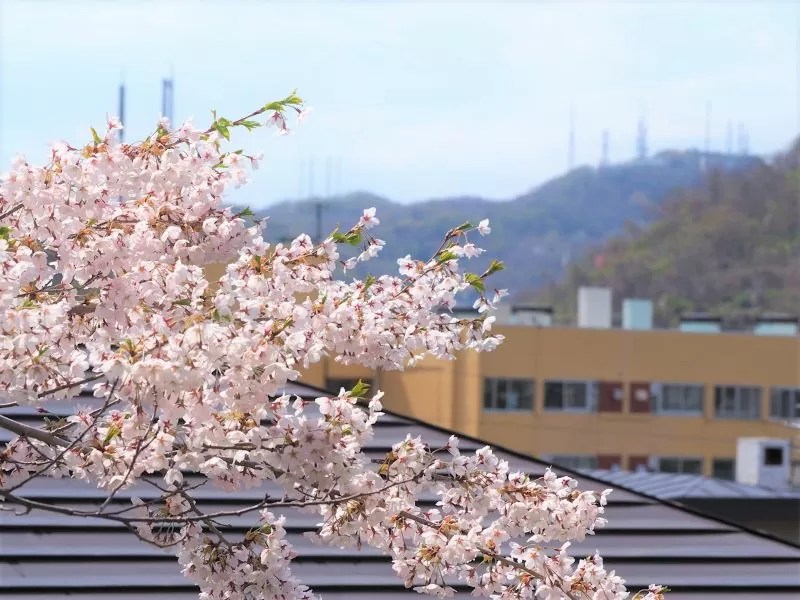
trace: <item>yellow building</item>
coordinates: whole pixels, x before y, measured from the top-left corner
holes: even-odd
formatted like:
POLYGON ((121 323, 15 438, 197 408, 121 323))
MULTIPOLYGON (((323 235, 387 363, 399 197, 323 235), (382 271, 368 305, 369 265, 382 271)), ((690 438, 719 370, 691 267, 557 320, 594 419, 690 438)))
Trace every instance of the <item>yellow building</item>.
POLYGON ((568 466, 588 468, 646 468, 672 472, 688 472, 732 478, 738 437, 791 438, 796 430, 786 426, 786 419, 800 419, 800 336, 758 335, 751 333, 705 333, 670 330, 642 330, 571 328, 508 325, 495 327, 507 339, 496 351, 488 353, 462 352, 456 361, 427 360, 407 372, 377 372, 327 361, 305 372, 302 381, 331 389, 350 385, 359 378, 376 382, 386 393, 384 404, 394 411, 568 466))

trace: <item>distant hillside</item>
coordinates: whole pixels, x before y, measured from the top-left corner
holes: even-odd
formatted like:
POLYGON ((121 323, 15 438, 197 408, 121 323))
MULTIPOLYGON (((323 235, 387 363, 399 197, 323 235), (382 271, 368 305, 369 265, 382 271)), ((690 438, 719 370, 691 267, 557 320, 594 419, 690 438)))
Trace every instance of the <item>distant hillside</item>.
POLYGON ((581 284, 612 286, 617 305, 625 296, 655 299, 656 319, 663 325, 674 325, 682 312, 709 312, 719 314, 732 325, 742 325, 763 312, 784 312, 796 314, 800 311, 800 145, 796 146, 770 164, 760 164, 735 172, 711 171, 698 186, 671 194, 662 204, 658 220, 648 227, 633 227, 593 250, 592 256, 571 266, 563 282, 539 295, 538 300, 552 303, 561 316, 574 314, 577 290, 581 284))
MULTIPOLYGON (((387 242, 385 256, 370 265, 371 272, 395 272, 397 258, 409 254, 424 258, 432 253, 446 230, 467 220, 475 222, 482 218, 490 217, 493 234, 481 241, 489 256, 506 262, 508 269, 497 275, 493 284, 516 292, 539 287, 560 277, 566 264, 589 246, 598 244, 621 231, 626 222, 644 224, 657 217, 659 205, 668 194, 695 184, 702 178, 701 157, 697 152, 665 152, 650 159, 601 168, 582 167, 549 181, 519 197, 504 201, 493 201, 472 197, 442 199, 403 205, 364 192, 325 200, 322 218, 323 232, 329 232, 337 223, 347 227, 357 219, 362 208, 376 205, 382 224, 375 234, 387 242)), ((258 216, 270 216, 267 234, 274 239, 289 238, 302 231, 313 234, 316 227, 314 202, 307 200, 273 205, 258 216)), ((758 161, 754 158, 711 155, 705 159, 707 163, 723 170, 735 169, 758 161)))

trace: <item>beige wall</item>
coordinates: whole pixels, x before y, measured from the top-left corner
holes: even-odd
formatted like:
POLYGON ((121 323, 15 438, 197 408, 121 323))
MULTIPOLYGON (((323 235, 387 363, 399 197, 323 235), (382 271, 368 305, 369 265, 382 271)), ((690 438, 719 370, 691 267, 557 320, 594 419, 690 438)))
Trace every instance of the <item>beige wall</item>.
MULTIPOLYGON (((407 372, 384 373, 380 378, 387 408, 530 454, 621 455, 625 465, 628 456, 680 456, 704 458, 704 472, 710 473, 712 458, 734 458, 737 437, 749 436, 790 437, 791 430, 768 419, 770 387, 775 386, 800 387, 800 338, 738 334, 707 334, 672 331, 634 331, 501 326, 496 329, 507 339, 494 353, 463 353, 456 362, 429 359, 407 372), (623 412, 570 414, 543 410, 544 381, 561 379, 620 381, 626 386, 623 412), (628 413, 630 382, 695 383, 706 385, 704 417, 654 415, 650 413, 628 413), (536 380, 535 406, 533 410, 506 412, 483 411, 483 377, 524 377, 536 380), (759 385, 762 389, 762 419, 758 421, 714 419, 713 385, 759 385)), ((342 366, 332 362, 305 373, 306 382, 324 387, 326 377, 376 377, 369 369, 342 366)))

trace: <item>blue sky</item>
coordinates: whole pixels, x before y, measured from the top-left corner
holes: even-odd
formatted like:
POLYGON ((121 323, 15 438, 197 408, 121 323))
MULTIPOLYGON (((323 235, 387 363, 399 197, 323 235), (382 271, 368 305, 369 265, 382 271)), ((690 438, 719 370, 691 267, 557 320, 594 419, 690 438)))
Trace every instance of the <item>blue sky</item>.
POLYGON ((116 111, 118 83, 123 70, 128 92, 128 140, 145 134, 159 117, 161 77, 175 71, 175 116, 206 124, 211 107, 233 118, 296 87, 315 110, 293 137, 280 139, 262 132, 238 135, 236 145, 266 152, 265 165, 235 198, 256 207, 308 193, 307 170, 314 156, 316 193, 325 192, 325 157, 341 157, 341 181, 332 183, 332 191, 368 190, 403 202, 460 194, 508 199, 566 170, 570 106, 575 106, 577 162, 595 164, 599 158, 602 129, 609 129, 611 161, 627 160, 634 153, 637 116, 646 111, 651 149, 703 146, 706 102, 712 102, 712 148, 724 149, 728 120, 747 124, 752 152, 768 154, 786 147, 800 128, 798 106, 798 3, 767 0, 748 2, 655 0, 636 2, 370 2, 142 1, 0 0, 0 156, 4 170, 15 151, 41 161, 51 139, 86 140, 89 125, 103 124, 105 113, 116 111))

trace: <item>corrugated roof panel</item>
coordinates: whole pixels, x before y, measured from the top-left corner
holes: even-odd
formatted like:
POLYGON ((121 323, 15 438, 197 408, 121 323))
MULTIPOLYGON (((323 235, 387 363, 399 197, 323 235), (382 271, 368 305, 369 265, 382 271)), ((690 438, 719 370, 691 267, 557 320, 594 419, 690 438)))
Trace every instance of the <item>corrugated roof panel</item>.
POLYGON ((800 490, 795 489, 779 490, 690 474, 635 472, 615 470, 592 470, 590 475, 619 485, 623 485, 639 492, 665 499, 680 498, 762 498, 766 499, 783 498, 796 498, 800 503, 800 490))
MULTIPOLYGON (((608 528, 572 546, 576 556, 588 554, 598 549, 634 589, 654 581, 674 588, 669 600, 700 600, 763 598, 786 600, 800 596, 800 549, 623 488, 612 493, 607 511, 608 528)), ((19 517, 0 511, 0 597, 33 600, 68 598, 129 600, 154 597, 177 600, 197 597, 172 557, 138 541, 120 526, 96 519, 80 519, 36 510, 19 517)), ((327 600, 394 600, 417 597, 395 577, 387 560, 372 549, 361 552, 313 545, 302 533, 319 521, 314 513, 286 510, 288 537, 299 553, 294 571, 327 600)), ((451 433, 390 414, 376 426, 376 436, 368 448, 375 459, 407 434, 418 435, 433 447, 444 445, 451 433)), ((23 488, 27 497, 58 500, 88 510, 106 495, 94 487, 72 480, 38 480, 23 488)), ((268 485, 231 494, 207 485, 196 491, 202 506, 216 511, 260 501, 266 492, 276 493, 274 486, 268 485)), ((540 475, 548 464, 502 449, 497 455, 509 461, 512 469, 540 475)), ((582 489, 602 490, 616 485, 601 477, 574 475, 582 489)), ((151 487, 140 485, 120 492, 114 507, 124 506, 132 494, 150 498, 151 487)), ((233 535, 242 534, 254 521, 245 516, 222 519, 234 526, 233 535)), ((24 420, 34 425, 41 416, 27 408, 15 411, 24 420)), ((464 449, 479 447, 483 442, 466 437, 460 445, 464 449)), ((661 477, 651 490, 662 490, 675 483, 661 477)), ((309 389, 297 391, 311 398, 321 394, 320 390, 309 389)), ((462 587, 458 597, 468 597, 468 591, 462 587)), ((196 476, 186 475, 187 480, 197 482, 196 476)))

